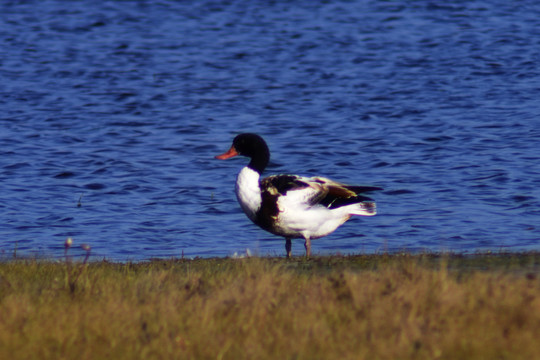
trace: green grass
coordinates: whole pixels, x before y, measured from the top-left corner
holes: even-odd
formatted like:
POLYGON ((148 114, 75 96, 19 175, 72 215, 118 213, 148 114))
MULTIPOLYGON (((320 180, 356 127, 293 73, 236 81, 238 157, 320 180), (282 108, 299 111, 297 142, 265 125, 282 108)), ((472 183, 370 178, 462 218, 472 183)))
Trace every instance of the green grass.
POLYGON ((292 259, 272 258, 170 260, 120 264, 104 261, 87 263, 28 260, 13 260, 0 262, 0 359, 38 359, 221 359, 533 359, 540 355, 540 253, 518 254, 479 254, 475 256, 395 255, 336 256, 292 259))

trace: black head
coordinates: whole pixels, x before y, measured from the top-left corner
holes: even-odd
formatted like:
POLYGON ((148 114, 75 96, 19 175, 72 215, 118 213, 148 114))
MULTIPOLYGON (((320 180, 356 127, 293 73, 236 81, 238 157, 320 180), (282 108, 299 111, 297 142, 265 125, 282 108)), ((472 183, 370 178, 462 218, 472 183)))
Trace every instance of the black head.
POLYGON ((237 152, 241 155, 252 158, 266 153, 269 154, 269 150, 267 145, 263 138, 257 134, 251 133, 243 133, 235 137, 233 141, 233 145, 237 152))
POLYGON ((266 167, 269 161, 270 155, 268 147, 266 143, 262 137, 256 134, 250 133, 245 133, 238 135, 234 138, 233 143, 229 151, 224 154, 217 156, 218 159, 227 159, 239 155, 245 156, 251 158, 251 160, 248 166, 257 172, 262 173, 266 167))

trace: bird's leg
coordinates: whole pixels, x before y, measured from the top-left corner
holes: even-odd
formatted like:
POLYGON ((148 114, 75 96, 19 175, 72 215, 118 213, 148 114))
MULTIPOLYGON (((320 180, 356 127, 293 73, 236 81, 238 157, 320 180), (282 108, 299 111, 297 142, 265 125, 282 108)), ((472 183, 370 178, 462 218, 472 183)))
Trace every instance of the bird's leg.
POLYGON ((290 258, 291 256, 291 251, 292 245, 291 240, 290 238, 286 238, 285 248, 287 256, 287 258, 290 258))
POLYGON ((305 240, 305 243, 304 243, 306 251, 306 257, 308 257, 309 258, 311 254, 311 244, 310 237, 308 236, 304 236, 305 240))

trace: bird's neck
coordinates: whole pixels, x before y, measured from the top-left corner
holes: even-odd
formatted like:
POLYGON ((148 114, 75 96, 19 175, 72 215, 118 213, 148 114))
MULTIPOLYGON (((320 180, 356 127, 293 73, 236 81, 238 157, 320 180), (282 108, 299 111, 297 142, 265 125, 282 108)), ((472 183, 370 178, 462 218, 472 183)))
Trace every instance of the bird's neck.
POLYGON ((267 148, 265 148, 260 150, 257 154, 251 157, 251 161, 248 165, 248 167, 257 172, 259 175, 263 173, 269 162, 270 156, 270 154, 267 148))

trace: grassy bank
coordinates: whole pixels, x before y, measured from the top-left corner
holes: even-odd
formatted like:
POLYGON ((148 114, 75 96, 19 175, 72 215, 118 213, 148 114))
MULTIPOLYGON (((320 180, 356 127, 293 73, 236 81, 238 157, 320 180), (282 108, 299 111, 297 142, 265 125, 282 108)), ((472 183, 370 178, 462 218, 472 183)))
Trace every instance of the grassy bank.
POLYGON ((0 263, 0 359, 30 358, 51 359, 71 358, 90 359, 353 359, 530 359, 540 356, 540 253, 522 254, 461 256, 405 255, 383 255, 340 257, 316 257, 310 260, 273 258, 176 260, 121 264, 95 261, 89 264, 23 260, 0 263))

